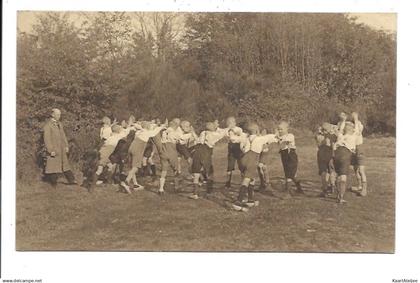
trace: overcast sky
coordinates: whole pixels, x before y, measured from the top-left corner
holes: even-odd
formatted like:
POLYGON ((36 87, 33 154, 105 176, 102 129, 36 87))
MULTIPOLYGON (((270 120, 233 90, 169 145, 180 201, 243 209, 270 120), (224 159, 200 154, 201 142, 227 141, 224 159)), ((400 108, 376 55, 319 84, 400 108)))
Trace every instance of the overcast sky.
MULTIPOLYGON (((384 30, 390 32, 396 32, 397 28, 397 15, 392 13, 351 13, 350 15, 357 17, 357 21, 365 24, 375 29, 384 30)), ((35 21, 35 14, 41 12, 18 12, 18 27, 20 31, 24 32, 28 32, 31 30, 31 26, 35 21)), ((77 12, 73 12, 71 17, 73 21, 77 21, 79 17, 77 12)))

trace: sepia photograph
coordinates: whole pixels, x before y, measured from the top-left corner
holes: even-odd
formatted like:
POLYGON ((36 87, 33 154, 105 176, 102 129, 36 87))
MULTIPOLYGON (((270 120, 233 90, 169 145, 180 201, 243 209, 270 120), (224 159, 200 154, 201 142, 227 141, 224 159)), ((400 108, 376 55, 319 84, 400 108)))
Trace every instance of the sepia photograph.
POLYGON ((102 11, 43 11, 21 10, 17 12, 16 65, 16 251, 253 252, 360 253, 395 253, 397 22, 397 13, 186 12, 102 11))

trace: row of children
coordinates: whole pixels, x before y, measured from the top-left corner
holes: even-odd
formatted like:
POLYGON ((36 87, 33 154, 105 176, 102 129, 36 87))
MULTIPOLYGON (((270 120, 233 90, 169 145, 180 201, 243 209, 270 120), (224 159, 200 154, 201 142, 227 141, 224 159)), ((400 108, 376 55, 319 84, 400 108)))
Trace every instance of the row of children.
MULTIPOLYGON (((157 120, 147 121, 136 121, 132 115, 127 123, 123 121, 120 125, 106 117, 103 120, 104 125, 101 130, 101 138, 103 142, 98 154, 92 159, 93 163, 87 166, 84 184, 91 192, 99 177, 106 173, 109 182, 113 176, 118 176, 119 185, 126 192, 145 189, 136 181, 139 168, 142 173, 149 172, 156 177, 156 167, 152 160, 155 149, 160 159, 161 169, 158 193, 164 194, 167 174, 170 169, 174 172, 175 190, 178 190, 181 172, 180 159, 184 158, 187 162, 193 179, 193 191, 189 198, 198 199, 201 184, 207 182, 206 194, 211 194, 213 190, 213 170, 212 159, 213 149, 217 142, 225 138, 228 140, 228 159, 226 189, 230 189, 232 176, 236 163, 241 172, 242 180, 238 198, 232 205, 236 210, 243 210, 259 204, 254 198, 254 186, 258 176, 260 181, 260 190, 271 193, 267 164, 268 146, 272 143, 278 143, 286 181, 284 191, 290 197, 291 185, 295 184, 297 193, 303 194, 302 187, 296 177, 298 161, 294 134, 289 133, 289 124, 285 121, 279 122, 272 135, 264 129, 260 130, 257 123, 248 123, 243 129, 237 126, 235 117, 226 118, 226 128, 219 127, 218 121, 208 122, 204 131, 197 135, 190 123, 176 118, 169 122, 161 123, 157 120), (91 165, 96 162, 98 166, 93 174, 91 165)), ((363 126, 358 119, 356 112, 352 114, 354 122, 347 121, 347 114, 341 113, 339 125, 324 123, 319 129, 316 136, 319 148, 318 153, 319 172, 322 180, 322 195, 327 196, 329 188, 333 193, 338 185, 338 202, 343 203, 350 165, 354 166, 360 185, 360 195, 366 195, 367 191, 363 162, 363 154, 361 150, 363 126)))
POLYGON ((228 161, 226 189, 230 189, 232 176, 236 163, 242 174, 241 187, 237 201, 234 205, 236 209, 240 209, 258 204, 254 199, 254 190, 255 180, 260 177, 260 190, 270 191, 269 179, 267 167, 268 145, 272 143, 279 143, 281 156, 286 177, 286 191, 290 192, 292 181, 296 184, 298 194, 303 192, 300 183, 296 178, 297 162, 296 147, 293 134, 288 133, 288 123, 283 121, 278 124, 274 134, 267 134, 266 131, 261 131, 256 123, 250 123, 242 129, 236 125, 236 120, 233 116, 226 119, 226 128, 219 127, 218 121, 208 122, 204 131, 197 135, 190 123, 176 118, 169 122, 161 123, 155 120, 149 121, 137 121, 131 116, 127 123, 118 124, 105 117, 100 133, 103 143, 98 154, 92 153, 85 166, 84 175, 84 184, 91 192, 101 176, 111 182, 113 176, 118 176, 118 181, 122 189, 129 194, 133 190, 140 190, 144 188, 137 182, 137 174, 140 169, 151 167, 152 175, 156 175, 156 167, 151 161, 155 148, 160 160, 161 170, 158 193, 163 195, 167 174, 170 169, 174 172, 175 190, 177 190, 181 171, 180 158, 184 158, 188 163, 193 179, 193 191, 190 198, 195 199, 199 198, 199 193, 202 183, 207 182, 207 195, 213 192, 213 170, 212 159, 213 149, 217 142, 225 138, 228 140, 228 161))

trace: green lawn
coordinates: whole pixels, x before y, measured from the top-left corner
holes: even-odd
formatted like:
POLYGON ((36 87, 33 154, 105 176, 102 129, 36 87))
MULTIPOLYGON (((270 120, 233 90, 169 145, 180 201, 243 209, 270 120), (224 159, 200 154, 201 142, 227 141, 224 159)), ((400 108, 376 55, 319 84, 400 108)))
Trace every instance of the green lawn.
MULTIPOLYGON (((352 193, 346 194, 347 204, 339 205, 332 199, 322 199, 318 197, 320 184, 316 162, 316 146, 309 135, 298 136, 299 173, 306 195, 286 200, 281 199, 281 193, 276 193, 274 197, 256 193, 261 205, 246 212, 231 211, 226 204, 226 194, 222 193, 225 178, 226 158, 226 144, 219 144, 214 152, 216 191, 211 199, 190 200, 186 197, 191 188, 191 183, 185 179, 182 191, 179 195, 172 192, 172 183, 168 185, 167 193, 163 198, 156 195, 157 186, 147 186, 147 190, 128 195, 116 192, 116 187, 109 185, 100 187, 91 195, 81 187, 60 185, 56 191, 41 182, 27 184, 19 181, 17 188, 16 250, 111 250, 134 251, 282 251, 329 252, 394 252, 395 202, 395 138, 366 139, 367 149, 367 171, 369 187, 373 190, 367 197, 361 198, 352 193)), ((274 189, 278 191, 282 185, 282 169, 280 159, 274 148, 271 157, 270 172, 274 189)), ((239 188, 239 172, 234 172, 235 193, 239 188)))

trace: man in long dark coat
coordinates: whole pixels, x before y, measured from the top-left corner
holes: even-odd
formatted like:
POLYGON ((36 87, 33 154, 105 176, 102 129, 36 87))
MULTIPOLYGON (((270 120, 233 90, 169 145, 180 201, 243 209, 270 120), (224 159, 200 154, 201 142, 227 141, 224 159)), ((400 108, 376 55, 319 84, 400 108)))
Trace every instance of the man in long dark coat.
POLYGON ((61 111, 58 109, 53 109, 51 114, 51 118, 45 124, 43 129, 44 139, 44 143, 47 151, 47 155, 45 171, 47 178, 54 187, 57 185, 58 174, 64 173, 65 176, 69 184, 76 184, 74 176, 71 170, 67 155, 69 150, 68 142, 64 131, 63 126, 60 121, 61 115, 61 111))

